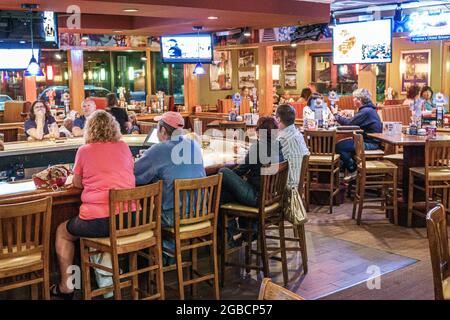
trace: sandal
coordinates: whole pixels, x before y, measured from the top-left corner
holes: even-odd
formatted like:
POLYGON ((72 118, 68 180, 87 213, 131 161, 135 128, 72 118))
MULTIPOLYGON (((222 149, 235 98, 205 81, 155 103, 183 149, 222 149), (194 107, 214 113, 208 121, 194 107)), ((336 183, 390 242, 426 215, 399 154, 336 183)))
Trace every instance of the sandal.
POLYGON ((50 287, 50 294, 52 297, 56 297, 61 298, 64 300, 73 300, 74 295, 74 291, 70 293, 63 293, 60 291, 59 284, 55 284, 50 287))

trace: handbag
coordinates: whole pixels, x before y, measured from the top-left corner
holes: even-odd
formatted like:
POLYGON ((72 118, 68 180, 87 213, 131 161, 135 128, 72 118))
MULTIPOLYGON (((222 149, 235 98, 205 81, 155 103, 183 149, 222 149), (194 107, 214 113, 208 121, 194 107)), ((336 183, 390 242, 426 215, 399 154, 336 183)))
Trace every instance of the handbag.
POLYGON ((37 188, 51 188, 55 191, 64 185, 68 177, 72 172, 63 165, 55 165, 37 173, 32 176, 33 181, 37 188))
POLYGON ((307 214, 306 210, 304 206, 303 201, 298 191, 298 187, 293 187, 291 188, 287 188, 284 195, 284 200, 283 204, 284 208, 284 213, 285 217, 288 221, 294 225, 298 225, 306 223, 308 221, 307 214))

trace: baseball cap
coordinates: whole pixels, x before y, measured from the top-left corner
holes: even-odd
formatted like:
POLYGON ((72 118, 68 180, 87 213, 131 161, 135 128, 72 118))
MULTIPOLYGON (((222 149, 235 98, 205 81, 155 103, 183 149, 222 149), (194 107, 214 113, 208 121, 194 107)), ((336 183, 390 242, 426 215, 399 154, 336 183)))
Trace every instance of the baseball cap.
POLYGON ((185 123, 183 118, 180 113, 171 111, 165 113, 161 116, 157 116, 153 119, 156 121, 160 121, 161 120, 170 126, 174 128, 183 128, 185 123))

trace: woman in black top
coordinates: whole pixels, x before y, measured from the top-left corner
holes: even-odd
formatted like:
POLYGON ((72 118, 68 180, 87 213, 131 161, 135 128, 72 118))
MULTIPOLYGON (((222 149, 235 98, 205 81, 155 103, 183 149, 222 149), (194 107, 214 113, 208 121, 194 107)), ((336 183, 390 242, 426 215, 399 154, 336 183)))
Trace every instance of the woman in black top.
POLYGON ((112 114, 115 119, 119 123, 122 135, 123 134, 127 134, 129 129, 131 128, 131 124, 127 113, 126 110, 122 109, 123 108, 118 107, 118 100, 115 94, 114 93, 110 93, 106 95, 107 100, 107 104, 106 111, 107 111, 112 114))

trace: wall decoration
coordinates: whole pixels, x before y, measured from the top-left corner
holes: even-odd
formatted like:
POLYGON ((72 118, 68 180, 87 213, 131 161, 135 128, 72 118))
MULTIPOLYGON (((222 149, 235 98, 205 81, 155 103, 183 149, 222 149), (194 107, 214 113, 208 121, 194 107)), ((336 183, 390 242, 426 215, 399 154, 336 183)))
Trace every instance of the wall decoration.
POLYGON ((209 74, 210 80, 210 90, 232 90, 232 70, 231 51, 214 51, 213 60, 212 64, 210 66, 210 70, 209 74))
POLYGON ((130 47, 140 48, 151 47, 159 47, 158 39, 154 38, 154 37, 126 35, 118 35, 96 34, 83 34, 83 38, 81 34, 60 33, 60 47, 130 47), (84 39, 85 36, 88 39, 84 39))
POLYGON ((315 25, 298 26, 292 34, 291 32, 291 41, 296 43, 304 41, 318 41, 325 38, 332 38, 332 33, 329 28, 327 24, 313 24, 315 25))
POLYGON ((287 89, 297 89, 297 77, 296 73, 286 73, 284 76, 284 87, 287 89))
POLYGON ((259 41, 262 42, 286 42, 291 41, 291 37, 292 33, 296 30, 296 26, 288 26, 286 27, 259 29, 259 41))
POLYGON ((255 66, 255 57, 254 50, 250 50, 239 50, 239 68, 254 68, 255 66))
POLYGON ((284 52, 284 71, 288 72, 292 72, 297 71, 297 70, 296 49, 285 49, 284 52))
POLYGON ((273 64, 276 65, 282 65, 282 52, 284 51, 280 50, 273 50, 273 64))
POLYGON ((410 86, 415 85, 421 86, 430 85, 431 69, 431 50, 426 50, 402 51, 400 59, 400 73, 401 77, 402 93, 405 94, 410 86))
POLYGON ((255 87, 255 83, 256 77, 255 71, 239 71, 238 73, 239 85, 239 89, 243 88, 245 86, 251 88, 255 87))

